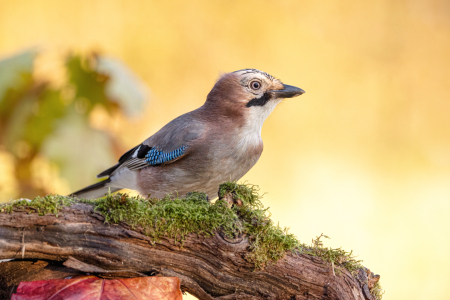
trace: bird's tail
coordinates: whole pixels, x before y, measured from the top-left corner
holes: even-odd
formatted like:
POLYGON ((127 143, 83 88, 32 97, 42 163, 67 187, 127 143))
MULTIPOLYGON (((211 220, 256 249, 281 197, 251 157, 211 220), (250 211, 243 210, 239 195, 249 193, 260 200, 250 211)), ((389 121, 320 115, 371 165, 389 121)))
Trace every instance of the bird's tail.
POLYGON ((117 188, 108 186, 108 183, 112 182, 109 178, 105 180, 94 184, 84 188, 69 195, 70 197, 85 198, 99 198, 110 192, 112 193, 120 190, 120 188, 117 188))

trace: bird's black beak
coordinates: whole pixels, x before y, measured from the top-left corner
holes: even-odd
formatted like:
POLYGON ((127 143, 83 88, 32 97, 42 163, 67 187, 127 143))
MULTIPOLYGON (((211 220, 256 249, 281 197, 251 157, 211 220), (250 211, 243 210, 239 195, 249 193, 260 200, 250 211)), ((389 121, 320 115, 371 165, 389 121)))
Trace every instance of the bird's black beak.
POLYGON ((290 98, 295 97, 301 95, 305 93, 305 91, 297 87, 289 85, 284 84, 284 88, 281 90, 273 90, 271 91, 273 94, 275 98, 290 98))

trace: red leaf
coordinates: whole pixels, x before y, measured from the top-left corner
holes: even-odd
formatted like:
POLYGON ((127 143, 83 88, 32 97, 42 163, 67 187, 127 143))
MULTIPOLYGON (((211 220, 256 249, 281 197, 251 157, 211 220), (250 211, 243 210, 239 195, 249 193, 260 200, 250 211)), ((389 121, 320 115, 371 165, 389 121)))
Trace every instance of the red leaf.
POLYGON ((144 277, 124 279, 114 279, 112 280, 100 279, 94 276, 85 276, 80 278, 59 280, 49 280, 26 282, 21 282, 18 287, 17 293, 12 295, 12 300, 58 300, 62 299, 77 300, 89 300, 93 299, 98 300, 124 300, 128 299, 139 300, 154 300, 158 299, 173 300, 182 300, 179 277, 144 277))

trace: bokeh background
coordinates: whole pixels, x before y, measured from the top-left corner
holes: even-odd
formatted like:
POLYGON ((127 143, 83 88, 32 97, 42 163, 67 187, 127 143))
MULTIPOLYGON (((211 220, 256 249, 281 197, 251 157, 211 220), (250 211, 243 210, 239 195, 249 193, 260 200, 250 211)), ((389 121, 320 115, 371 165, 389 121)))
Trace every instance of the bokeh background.
POLYGON ((125 151, 134 146, 177 116, 200 106, 220 73, 245 68, 258 68, 307 91, 301 97, 287 100, 275 110, 263 126, 264 152, 259 162, 243 179, 259 185, 274 220, 287 227, 304 243, 323 233, 331 237, 324 245, 354 251, 374 273, 381 274, 381 284, 386 291, 383 299, 450 299, 450 257, 450 2, 444 0, 316 1, 156 1, 81 0, 0 1, 0 122, 0 201, 41 193, 67 193, 95 181, 95 175, 112 164, 125 151))

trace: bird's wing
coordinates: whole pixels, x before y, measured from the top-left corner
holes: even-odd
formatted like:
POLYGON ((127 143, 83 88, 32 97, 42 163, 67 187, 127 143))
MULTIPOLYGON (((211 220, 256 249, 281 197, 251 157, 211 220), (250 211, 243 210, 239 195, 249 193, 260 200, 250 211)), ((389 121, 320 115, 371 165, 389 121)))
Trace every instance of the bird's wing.
POLYGON ((175 162, 190 153, 194 149, 195 140, 201 138, 205 131, 205 126, 200 122, 187 115, 183 115, 172 121, 162 128, 162 129, 139 145, 131 149, 119 158, 119 163, 97 175, 98 178, 112 175, 120 169, 127 167, 130 170, 138 170, 146 167, 163 165, 175 162))
POLYGON ((136 170, 144 168, 150 166, 156 166, 164 164, 171 163, 183 157, 186 153, 187 145, 183 145, 176 149, 172 151, 166 151, 159 146, 153 147, 143 144, 142 144, 134 148, 135 149, 132 154, 129 154, 127 159, 124 158, 122 163, 120 165, 121 168, 126 167, 130 170, 136 170))

